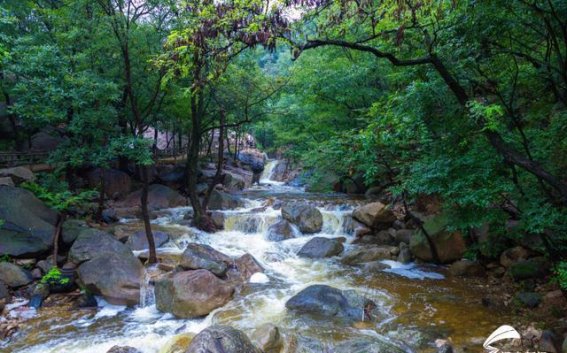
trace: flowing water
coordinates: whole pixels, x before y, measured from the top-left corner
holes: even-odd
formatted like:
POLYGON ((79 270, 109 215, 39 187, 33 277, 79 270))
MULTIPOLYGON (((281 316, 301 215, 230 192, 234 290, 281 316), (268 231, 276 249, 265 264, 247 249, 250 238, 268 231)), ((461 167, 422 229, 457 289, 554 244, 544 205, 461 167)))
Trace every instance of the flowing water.
POLYGON ((65 308, 42 308, 36 317, 24 323, 15 337, 0 349, 6 352, 39 353, 103 353, 115 345, 133 346, 145 353, 157 353, 173 335, 183 332, 197 333, 213 323, 228 324, 248 332, 264 323, 274 323, 284 331, 315 339, 330 347, 343 340, 361 337, 370 337, 389 341, 409 352, 434 352, 432 342, 438 338, 450 338, 457 347, 468 347, 467 352, 481 352, 482 340, 501 324, 509 323, 506 315, 481 306, 482 284, 467 283, 462 279, 450 278, 442 267, 403 265, 394 261, 384 261, 391 267, 383 271, 369 272, 362 269, 342 265, 338 258, 315 260, 300 258, 295 253, 313 236, 335 237, 342 236, 347 238, 346 251, 353 236, 349 234, 351 210, 363 201, 336 194, 308 194, 299 189, 268 180, 276 162, 269 162, 260 185, 245 191, 241 196, 247 199, 247 208, 225 211, 225 230, 214 234, 204 234, 185 225, 183 218, 188 208, 172 209, 154 221, 156 227, 169 232, 173 238, 158 251, 161 257, 174 256, 182 252, 187 243, 194 242, 205 243, 222 252, 235 257, 248 253, 252 254, 265 269, 265 276, 253 276, 252 281, 241 290, 230 303, 203 318, 190 320, 179 319, 157 311, 150 279, 157 269, 148 269, 141 291, 141 305, 135 309, 111 305, 99 299, 99 310, 81 310, 65 308), (338 324, 329 320, 312 320, 286 312, 285 303, 289 298, 311 284, 325 284, 341 289, 354 289, 377 303, 381 313, 377 322, 362 322, 351 325, 338 324), (278 220, 281 212, 270 207, 260 207, 268 201, 278 200, 306 199, 318 205, 323 214, 324 224, 321 234, 299 237, 281 242, 270 242, 264 239, 267 228, 278 220))

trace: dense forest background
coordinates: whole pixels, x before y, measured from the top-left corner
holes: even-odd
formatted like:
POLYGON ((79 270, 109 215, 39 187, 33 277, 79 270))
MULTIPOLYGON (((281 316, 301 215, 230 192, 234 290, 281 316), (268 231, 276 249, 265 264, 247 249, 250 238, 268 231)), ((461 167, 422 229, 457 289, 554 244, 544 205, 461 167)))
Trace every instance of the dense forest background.
POLYGON ((567 159, 567 3, 559 0, 482 1, 394 1, 350 0, 267 3, 260 1, 231 1, 219 4, 212 1, 56 0, 6 0, 0 6, 0 65, 2 116, 1 150, 27 150, 33 134, 47 127, 64 141, 49 157, 58 167, 56 177, 43 178, 43 186, 51 192, 81 192, 73 184, 72 171, 85 166, 107 167, 113 163, 133 161, 140 166, 152 165, 151 138, 142 138, 150 128, 169 132, 181 144, 188 144, 189 193, 197 217, 207 214, 194 194, 199 157, 209 131, 252 133, 267 152, 280 155, 304 170, 302 179, 313 190, 340 190, 356 193, 386 189, 403 202, 416 203, 425 195, 439 199, 451 227, 465 230, 475 244, 467 257, 494 256, 515 241, 535 242, 557 265, 557 274, 567 284, 567 159))

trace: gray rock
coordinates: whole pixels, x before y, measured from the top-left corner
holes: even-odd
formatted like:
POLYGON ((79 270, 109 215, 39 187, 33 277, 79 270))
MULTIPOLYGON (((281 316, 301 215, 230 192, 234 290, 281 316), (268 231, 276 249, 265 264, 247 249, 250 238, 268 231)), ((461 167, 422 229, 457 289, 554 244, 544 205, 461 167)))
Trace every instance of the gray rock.
POLYGON ((15 185, 11 177, 0 177, 0 185, 11 186, 15 186, 15 185))
POLYGON ((65 245, 71 245, 77 238, 82 231, 89 228, 88 224, 84 220, 70 219, 63 222, 62 229, 61 238, 65 245))
POLYGON ((24 270, 18 266, 8 262, 0 262, 0 281, 12 288, 20 287, 31 283, 33 279, 29 272, 24 270))
POLYGON ((214 210, 218 210, 233 209, 245 206, 244 205, 244 202, 238 197, 225 192, 221 191, 215 189, 211 194, 209 202, 209 209, 214 210))
POLYGON ((281 241, 288 239, 295 238, 295 231, 292 224, 286 220, 282 219, 268 228, 266 236, 267 240, 276 242, 281 241))
MULTIPOLYGON (((131 250, 136 251, 148 250, 149 245, 145 231, 139 231, 129 236, 126 244, 131 250)), ((163 232, 159 231, 152 231, 152 232, 156 249, 169 241, 169 235, 163 232)))
POLYGON ((483 266, 478 262, 465 259, 454 262, 454 263, 449 266, 449 271, 453 276, 471 277, 478 276, 482 276, 485 274, 485 270, 483 266))
POLYGON ((250 340, 243 332, 228 326, 216 325, 207 328, 194 337, 186 352, 187 353, 262 353, 258 348, 254 346, 250 340))
POLYGON ((298 253, 298 256, 303 257, 315 259, 336 256, 343 252, 344 248, 343 244, 344 238, 340 239, 338 238, 332 239, 321 237, 315 237, 310 240, 302 247, 298 253))
POLYGON ((9 186, 0 186, 0 217, 4 222, 0 229, 0 254, 16 257, 26 257, 39 255, 44 253, 51 249, 53 241, 54 231, 54 227, 57 221, 57 213, 46 206, 30 192, 26 190, 9 186))
POLYGON ((155 284, 155 293, 157 309, 161 311, 171 313, 180 318, 193 318, 203 316, 208 314, 215 309, 224 305, 230 301, 234 292, 234 287, 230 283, 221 280, 209 271, 201 269, 201 270, 178 272, 167 275, 157 280, 155 284))
POLYGON ((520 292, 516 294, 515 299, 521 304, 529 308, 534 308, 538 306, 541 302, 542 298, 541 294, 533 292, 520 292))
POLYGON ((399 248, 391 246, 359 246, 349 250, 349 251, 344 254, 341 260, 342 263, 348 265, 354 265, 380 260, 395 259, 399 252, 399 248))
POLYGON ((87 179, 89 187, 100 190, 101 179, 104 179, 104 192, 107 197, 114 198, 125 196, 130 192, 132 185, 131 179, 129 175, 119 170, 111 169, 104 169, 98 168, 87 173, 87 179))
POLYGON ((408 245, 406 243, 402 242, 399 245, 399 247, 400 251, 398 255, 397 261, 406 264, 410 262, 411 262, 412 258, 411 252, 408 245))
POLYGON ((279 353, 283 348, 283 339, 281 335, 278 327, 272 324, 264 324, 259 327, 255 329, 251 336, 252 342, 264 353, 279 353))
MULTIPOLYGON (((179 207, 187 205, 187 199, 179 194, 178 192, 164 185, 158 184, 153 184, 149 186, 148 195, 148 208, 151 210, 179 207)), ((141 199, 141 189, 130 194, 122 201, 118 205, 125 208, 132 207, 140 207, 141 199)))
POLYGON ((365 308, 372 307, 376 305, 370 300, 359 295, 352 291, 344 291, 325 285, 313 285, 304 289, 287 301, 286 308, 291 311, 301 314, 307 314, 320 317, 336 318, 348 321, 361 321, 365 316, 365 308))
POLYGON ((254 273, 263 273, 264 269, 259 263, 251 254, 246 254, 233 261, 233 265, 228 271, 227 278, 232 281, 237 283, 235 284, 240 284, 244 282, 248 282, 254 273))
POLYGON ((193 270, 204 269, 209 271, 218 276, 224 276, 228 268, 228 265, 233 262, 232 258, 218 251, 207 245, 192 243, 187 245, 187 247, 183 253, 179 265, 180 267, 186 270, 193 270))
POLYGON ((7 299, 10 297, 10 293, 7 285, 4 283, 0 281, 0 300, 7 299))
POLYGON ((245 179, 241 176, 233 172, 225 171, 224 181, 223 184, 228 190, 239 191, 244 189, 246 185, 246 183, 245 179))
POLYGON ((144 269, 142 264, 130 251, 129 254, 113 253, 104 253, 81 264, 77 271, 79 279, 79 283, 87 289, 90 293, 103 296, 105 300, 112 304, 133 306, 139 303, 141 283, 144 275, 144 269))
MULTIPOLYGON (((439 259, 440 263, 450 263, 461 259, 466 250, 466 245, 463 237, 461 233, 457 231, 448 231, 446 227, 447 225, 447 219, 443 214, 432 218, 426 221, 423 226, 427 232, 435 246, 439 259)), ((428 242, 424 234, 418 229, 412 237, 410 241, 410 250, 415 257, 426 262, 430 262, 434 260, 433 255, 428 242)))
POLYGON ((109 350, 108 349, 107 353, 142 353, 139 350, 132 347, 126 346, 114 346, 109 350))
POLYGON ((389 207, 379 202, 374 202, 358 208, 353 211, 353 218, 371 228, 381 230, 387 229, 391 227, 396 218, 395 216, 389 207))
POLYGON ((68 257, 70 261, 79 264, 105 254, 115 254, 126 257, 133 256, 131 250, 125 245, 116 239, 111 235, 105 232, 94 229, 88 228, 81 231, 70 249, 68 257))
POLYGON ((23 182, 32 182, 36 179, 33 173, 29 168, 19 166, 21 167, 16 167, 10 168, 0 169, 0 177, 7 177, 11 179, 14 183, 19 184, 23 182))
POLYGON ((323 222, 322 214, 316 207, 303 203, 289 203, 284 206, 281 211, 284 219, 298 226, 300 231, 307 234, 320 232, 322 228, 323 222))

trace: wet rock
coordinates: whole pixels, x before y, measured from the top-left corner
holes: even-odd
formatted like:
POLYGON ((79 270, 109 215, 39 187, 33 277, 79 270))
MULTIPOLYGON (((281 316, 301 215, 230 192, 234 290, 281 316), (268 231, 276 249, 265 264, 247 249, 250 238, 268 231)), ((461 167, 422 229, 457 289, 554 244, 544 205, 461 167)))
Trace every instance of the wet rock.
POLYGON ((364 271, 369 273, 373 273, 382 271, 386 269, 390 268, 390 266, 381 262, 382 261, 372 261, 374 262, 369 262, 364 265, 364 271))
POLYGON ((267 240, 276 242, 281 241, 288 239, 295 238, 295 231, 292 224, 286 220, 282 219, 269 227, 266 236, 267 240))
POLYGON ((253 172, 257 173, 261 173, 263 171, 265 164, 265 155, 257 150, 246 150, 242 151, 239 151, 236 158, 244 164, 249 166, 253 172))
POLYGON ((396 218, 390 208, 380 202, 374 202, 358 208, 353 211, 353 218, 371 228, 381 230, 387 229, 391 227, 396 218))
POLYGON ((4 283, 11 288, 15 288, 23 286, 31 283, 33 279, 29 272, 24 270, 18 266, 8 262, 0 262, 0 281, 4 283))
POLYGON ((315 259, 336 256, 343 252, 344 248, 341 239, 337 238, 333 239, 322 237, 315 237, 310 240, 302 247, 298 253, 298 256, 303 257, 315 259))
MULTIPOLYGON (((441 215, 432 218, 426 221, 423 226, 429 235, 436 248, 440 263, 450 263, 461 259, 466 249, 466 244, 460 232, 453 232, 446 230, 447 220, 445 216, 441 215)), ((418 229, 412 237, 410 241, 410 250, 415 257, 426 262, 430 262, 434 260, 429 244, 424 234, 418 229)))
POLYGON ((0 177, 10 178, 14 183, 18 185, 23 182, 32 182, 36 179, 33 173, 29 168, 19 166, 21 167, 16 167, 10 168, 0 169, 0 177))
POLYGON ((337 318, 349 321, 358 321, 365 317, 365 308, 375 308, 375 304, 372 301, 357 294, 353 291, 344 291, 325 285, 313 285, 304 289, 286 302, 286 308, 291 311, 298 313, 331 318, 337 318))
POLYGON ((157 177, 160 182, 167 186, 175 189, 182 185, 186 179, 186 175, 187 169, 184 165, 176 165, 174 166, 170 166, 166 167, 162 170, 160 170, 157 177))
POLYGON ((471 277, 478 276, 482 276, 485 274, 485 270, 483 266, 478 262, 465 259, 454 262, 449 268, 449 272, 454 276, 471 277))
POLYGON ((517 281, 529 279, 541 279, 548 275, 550 271, 550 266, 547 260, 543 257, 537 257, 526 260, 522 260, 517 262, 510 266, 509 271, 513 279, 517 281))
POLYGON ((159 353, 185 353, 195 335, 191 333, 183 333, 175 336, 168 340, 164 347, 160 349, 159 353))
POLYGON ((204 269, 209 271, 218 276, 224 276, 228 268, 228 264, 232 264, 232 259, 228 256, 218 251, 207 245, 202 244, 190 243, 183 253, 179 263, 180 267, 186 270, 193 270, 204 269))
POLYGON ((304 203, 289 203, 282 207, 281 213, 284 219, 298 226, 301 232, 307 234, 316 233, 322 230, 323 220, 321 212, 315 207, 304 203))
MULTIPOLYGON (((149 245, 145 231, 138 231, 130 236, 127 241, 126 244, 131 250, 136 251, 149 250, 149 245)), ((156 248, 160 247, 169 241, 169 235, 163 232, 159 231, 152 231, 153 236, 156 248)))
POLYGON ((37 264, 37 268, 39 268, 44 274, 48 272, 53 266, 52 262, 51 262, 44 260, 40 260, 37 264))
POLYGON ((94 229, 88 228, 81 231, 70 249, 68 257, 71 262, 78 264, 106 254, 116 254, 125 257, 133 256, 130 249, 111 235, 105 232, 94 229))
POLYGON ((437 339, 435 342, 435 344, 437 348, 437 353, 453 353, 454 351, 452 346, 449 342, 449 341, 441 339, 437 339))
POLYGON ((127 255, 119 253, 105 253, 100 255, 81 264, 78 268, 77 272, 80 284, 87 289, 90 293, 103 296, 105 300, 112 304, 133 306, 139 303, 141 283, 144 275, 144 269, 142 264, 130 251, 127 255))
POLYGON ((73 244, 73 243, 77 238, 82 231, 89 228, 88 224, 85 221, 76 219, 68 219, 63 223, 62 228, 61 238, 64 244, 69 245, 73 244))
POLYGON ((248 337, 243 332, 228 326, 219 325, 215 325, 207 328, 194 337, 186 352, 187 353, 262 353, 258 348, 253 345, 248 337))
POLYGON ((230 301, 234 292, 234 288, 230 283, 221 280, 209 271, 201 269, 201 270, 179 272, 167 275, 157 280, 155 286, 156 307, 161 311, 171 313, 180 318, 191 318, 203 316, 208 314, 213 310, 224 305, 230 301))
POLYGON ((215 189, 211 194, 209 202, 209 209, 214 210, 222 210, 239 208, 244 206, 244 202, 238 197, 225 192, 221 191, 215 189))
POLYGON ((215 211, 211 212, 211 219, 215 226, 220 230, 220 229, 224 229, 225 216, 224 213, 218 211, 215 211))
POLYGON ((0 187, 1 185, 10 186, 15 186, 15 185, 11 177, 0 177, 0 187))
POLYGON ((0 186, 0 218, 4 221, 2 226, 0 226, 0 254, 15 257, 25 257, 38 255, 46 252, 52 247, 54 231, 54 226, 57 221, 57 213, 50 209, 30 192, 26 190, 9 186, 0 186))
POLYGON ((534 308, 538 306, 541 302, 542 298, 541 294, 533 292, 520 292, 516 294, 515 298, 518 302, 519 303, 529 308, 534 308))
POLYGON ((112 208, 108 208, 103 210, 101 215, 103 222, 109 224, 117 222, 121 219, 120 218, 116 209, 112 208))
MULTIPOLYGON (((176 191, 164 185, 158 184, 153 184, 149 186, 148 195, 148 209, 153 210, 186 206, 188 201, 176 191)), ((141 189, 130 194, 122 201, 118 203, 119 207, 127 208, 134 207, 140 207, 141 197, 141 189)))
POLYGON ((98 168, 89 172, 86 177, 89 187, 95 189, 100 190, 101 181, 104 183, 104 192, 107 197, 115 199, 127 195, 130 191, 133 184, 129 175, 119 170, 111 169, 104 169, 98 168))
POLYGON ((402 242, 406 244, 410 244, 411 238, 414 232, 414 230, 408 229, 399 229, 394 232, 394 237, 396 245, 397 244, 403 243, 402 242))
POLYGON ((341 260, 342 263, 348 265, 354 265, 380 260, 391 259, 395 259, 399 252, 399 248, 391 246, 361 246, 359 247, 353 248, 344 254, 341 260))
POLYGON ((372 338, 356 338, 358 339, 349 340, 345 342, 340 343, 334 347, 333 352, 338 353, 363 353, 378 352, 399 353, 406 352, 401 348, 396 346, 391 343, 385 341, 372 338))
POLYGON ((283 348, 284 343, 278 327, 272 324, 265 324, 255 329, 251 336, 251 341, 264 353, 280 353, 283 348))
POLYGON ((34 268, 30 273, 33 279, 36 280, 41 279, 42 277, 42 273, 41 269, 37 268, 34 268))
POLYGON ((31 295, 29 306, 36 309, 40 308, 44 300, 48 297, 50 293, 50 289, 48 284, 41 283, 37 283, 39 284, 35 285, 31 295))
POLYGON ((520 246, 516 246, 516 247, 508 249, 503 252, 500 257, 500 263, 503 267, 508 268, 512 266, 515 263, 519 261, 525 260, 529 257, 530 253, 528 250, 520 246))
POLYGON ((85 294, 81 294, 75 303, 75 305, 79 308, 96 308, 98 305, 95 296, 89 293, 83 293, 85 294))
POLYGON ((230 281, 231 280, 239 282, 248 282, 252 276, 256 273, 263 273, 264 269, 259 263, 253 256, 249 254, 245 254, 234 261, 233 268, 230 269, 227 275, 230 281))
POLYGON ((246 182, 243 177, 233 172, 231 172, 225 171, 224 181, 223 184, 228 190, 237 191, 243 190, 246 186, 246 182))
POLYGON ((0 300, 7 299, 10 297, 10 293, 7 285, 1 281, 0 282, 0 300))
POLYGON ((408 245, 406 243, 402 242, 399 245, 399 252, 398 256, 397 261, 404 264, 410 263, 412 259, 412 255, 408 245))
POLYGON ((371 229, 365 226, 359 226, 354 229, 354 233, 355 238, 362 238, 363 236, 370 235, 372 231, 371 229))
POLYGON ((141 351, 132 347, 126 346, 114 346, 109 350, 108 349, 107 353, 142 353, 141 351))

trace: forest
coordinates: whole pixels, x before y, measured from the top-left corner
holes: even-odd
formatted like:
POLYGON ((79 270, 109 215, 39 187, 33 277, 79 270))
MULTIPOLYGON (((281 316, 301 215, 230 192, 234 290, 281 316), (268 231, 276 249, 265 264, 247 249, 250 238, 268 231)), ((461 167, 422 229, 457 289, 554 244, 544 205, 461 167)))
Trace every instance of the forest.
POLYGON ((567 1, 556 0, 2 0, 0 4, 0 347, 7 352, 210 353, 265 353, 484 352, 493 344, 502 350, 567 353, 567 1), (507 341, 492 343, 483 341, 504 324, 513 326, 507 341))

